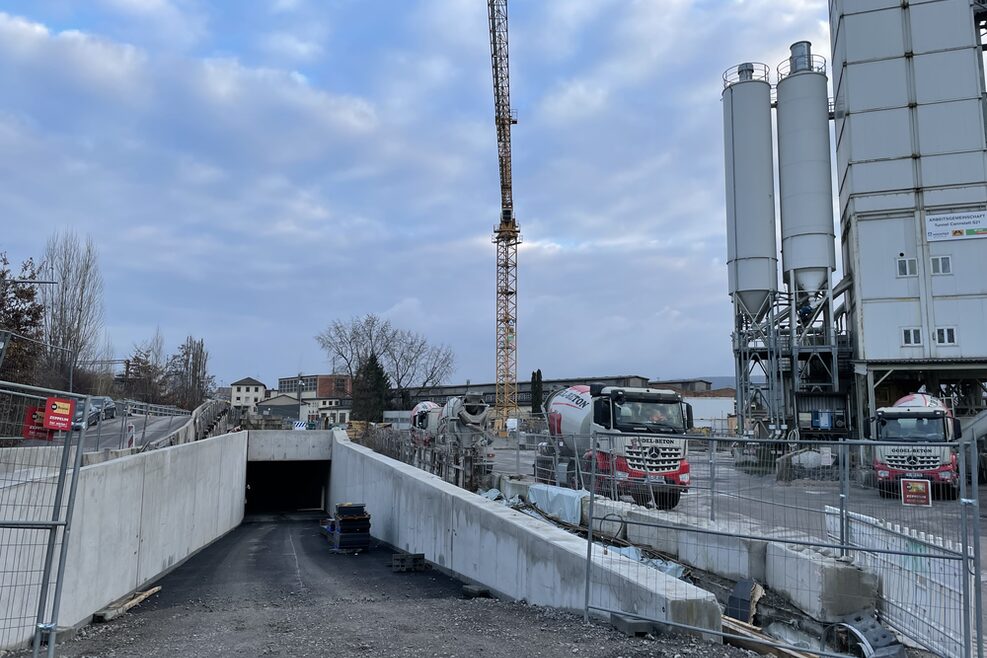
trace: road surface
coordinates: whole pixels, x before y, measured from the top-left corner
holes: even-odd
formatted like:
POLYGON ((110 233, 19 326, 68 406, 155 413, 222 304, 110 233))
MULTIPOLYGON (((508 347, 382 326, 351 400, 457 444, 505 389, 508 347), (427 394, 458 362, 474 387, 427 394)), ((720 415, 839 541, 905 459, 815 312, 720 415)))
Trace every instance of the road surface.
POLYGON ((332 554, 314 522, 247 522, 207 548, 160 581, 161 592, 115 621, 82 629, 78 637, 59 646, 58 655, 70 658, 89 656, 144 657, 201 656, 239 658, 250 656, 450 656, 474 658, 651 656, 729 658, 755 655, 740 649, 673 636, 629 639, 600 624, 585 625, 579 615, 490 599, 464 600, 459 582, 436 572, 391 573, 391 551, 380 546, 358 556, 332 554))

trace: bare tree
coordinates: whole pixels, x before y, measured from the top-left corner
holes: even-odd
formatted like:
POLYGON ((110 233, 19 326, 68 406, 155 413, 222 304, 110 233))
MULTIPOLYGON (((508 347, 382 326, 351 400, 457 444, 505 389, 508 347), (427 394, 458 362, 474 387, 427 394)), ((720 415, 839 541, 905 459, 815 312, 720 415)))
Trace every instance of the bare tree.
POLYGON ((125 377, 125 388, 127 396, 143 402, 154 403, 163 403, 167 402, 166 395, 164 341, 160 328, 157 328, 152 338, 140 344, 134 346, 134 350, 129 359, 128 370, 125 377))
POLYGON ((383 356, 384 366, 395 389, 402 391, 413 388, 424 389, 440 384, 451 374, 455 359, 450 347, 443 345, 430 345, 426 337, 410 330, 398 330, 384 349, 383 356))
POLYGON ((362 318, 352 318, 348 323, 337 319, 325 330, 316 336, 316 340, 325 351, 331 361, 341 361, 349 377, 354 378, 358 369, 371 355, 381 357, 385 348, 393 339, 396 332, 388 321, 382 319, 374 314, 368 314, 362 318))
POLYGON ((394 328, 389 322, 369 313, 362 318, 354 318, 347 322, 336 320, 316 338, 331 361, 342 363, 348 374, 353 378, 366 361, 374 356, 380 362, 394 389, 406 397, 409 389, 423 390, 441 383, 451 374, 455 361, 453 351, 446 345, 430 345, 425 336, 413 331, 394 328))
POLYGON ((209 354, 205 347, 204 340, 188 336, 175 354, 168 361, 167 375, 170 398, 180 407, 191 410, 203 403, 212 388, 213 379, 208 372, 208 360, 209 354))
POLYGON ((52 235, 47 242, 43 258, 43 272, 59 284, 41 287, 41 300, 45 307, 43 326, 44 340, 50 345, 47 358, 49 374, 55 380, 48 382, 54 385, 64 385, 63 379, 69 368, 78 366, 80 362, 93 360, 97 353, 103 326, 103 285, 95 243, 90 236, 83 241, 72 230, 52 235))

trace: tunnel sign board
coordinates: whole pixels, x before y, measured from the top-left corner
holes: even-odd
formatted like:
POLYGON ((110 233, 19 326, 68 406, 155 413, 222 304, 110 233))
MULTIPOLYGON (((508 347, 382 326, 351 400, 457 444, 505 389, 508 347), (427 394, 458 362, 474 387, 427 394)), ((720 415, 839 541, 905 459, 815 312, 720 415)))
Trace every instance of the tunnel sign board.
POLYGON ((919 506, 932 507, 932 489, 930 480, 922 479, 913 479, 903 478, 900 480, 902 504, 906 506, 919 506))
POLYGON ((49 398, 46 400, 43 424, 44 428, 59 431, 71 431, 75 404, 74 400, 55 398, 49 398))
POLYGON ((987 211, 975 211, 972 212, 926 215, 926 236, 928 242, 975 238, 987 238, 987 211))

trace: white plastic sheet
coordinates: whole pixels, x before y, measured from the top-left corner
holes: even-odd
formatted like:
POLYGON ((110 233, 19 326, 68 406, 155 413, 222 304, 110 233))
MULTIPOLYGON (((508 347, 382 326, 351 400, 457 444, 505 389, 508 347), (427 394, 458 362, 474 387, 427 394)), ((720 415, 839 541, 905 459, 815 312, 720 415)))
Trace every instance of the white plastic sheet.
POLYGON ((529 487, 527 496, 528 502, 546 514, 568 523, 578 525, 581 520, 581 501, 590 495, 588 491, 571 489, 544 484, 536 484, 529 487))

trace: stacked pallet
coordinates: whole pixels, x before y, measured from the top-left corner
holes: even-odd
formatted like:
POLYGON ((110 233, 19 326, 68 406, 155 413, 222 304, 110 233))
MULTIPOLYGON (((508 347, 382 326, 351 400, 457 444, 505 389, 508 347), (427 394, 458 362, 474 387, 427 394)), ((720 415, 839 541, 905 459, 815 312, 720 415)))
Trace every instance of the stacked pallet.
POLYGON ((336 505, 336 510, 334 515, 324 527, 331 547, 335 552, 357 552, 368 549, 370 545, 370 538, 371 516, 366 512, 364 503, 341 503, 336 505))

